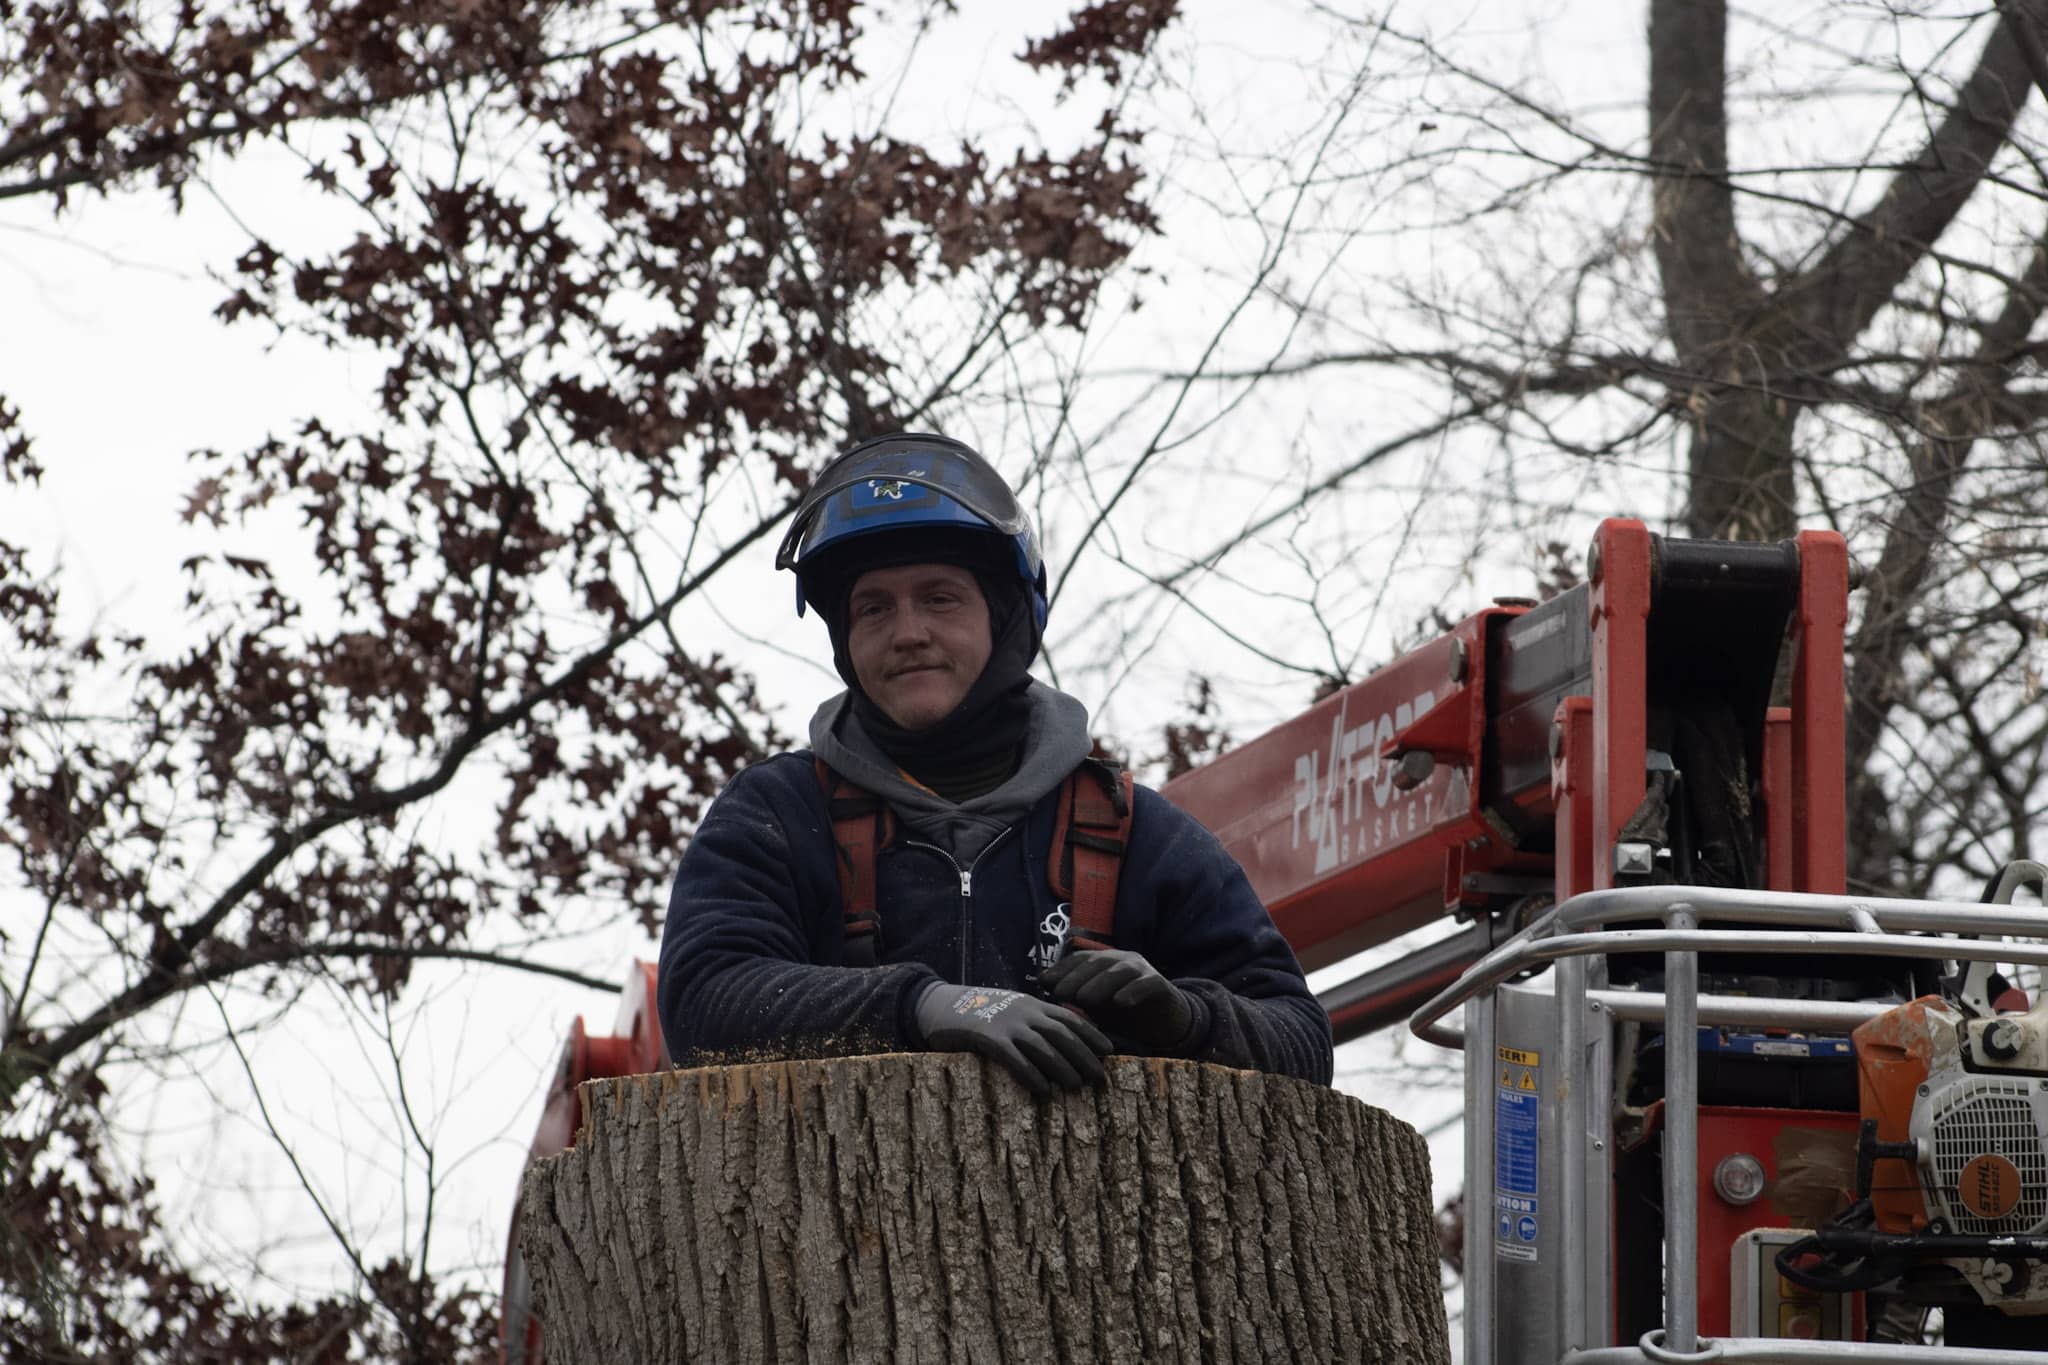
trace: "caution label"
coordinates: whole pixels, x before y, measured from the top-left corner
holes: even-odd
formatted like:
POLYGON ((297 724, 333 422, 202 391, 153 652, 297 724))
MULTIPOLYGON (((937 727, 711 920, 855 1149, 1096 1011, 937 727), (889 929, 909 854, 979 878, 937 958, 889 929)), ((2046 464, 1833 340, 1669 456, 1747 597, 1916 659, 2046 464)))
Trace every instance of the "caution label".
POLYGON ((1540 1227, 1538 1201, 1540 1122, 1540 1056, 1536 1052, 1497 1046, 1497 1079, 1495 1113, 1495 1255, 1506 1260, 1535 1261, 1540 1227))

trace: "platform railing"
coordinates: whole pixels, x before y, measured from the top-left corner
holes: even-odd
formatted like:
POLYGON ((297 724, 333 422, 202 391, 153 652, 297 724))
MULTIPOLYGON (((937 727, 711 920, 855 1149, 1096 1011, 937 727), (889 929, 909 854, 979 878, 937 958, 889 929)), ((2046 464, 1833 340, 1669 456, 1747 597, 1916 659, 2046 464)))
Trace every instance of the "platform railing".
MULTIPOLYGON (((1557 964, 1563 1132, 1584 1135, 1591 1116, 1584 1028, 1589 1006, 1625 1019, 1662 1023, 1667 1038, 1694 1038, 1700 1025, 1849 1030, 1890 1005, 1700 995, 1698 953, 1834 955, 2048 966, 2048 918, 2041 910, 2003 905, 1811 895, 1690 886, 1657 886, 1592 892, 1567 900, 1486 955, 1414 1014, 1409 1027, 1419 1038, 1458 1050, 1471 1044, 1482 1062, 1467 1060, 1469 1140, 1490 1151, 1492 1108, 1468 1081, 1474 1073, 1489 1078, 1494 1036, 1493 993, 1499 986, 1535 968, 1557 964), (1664 993, 1588 989, 1587 960, 1647 951, 1665 954, 1664 993), (1612 929, 1609 924, 1661 920, 1663 928, 1612 929), (1447 1023, 1448 1014, 1463 1005, 1468 1015, 1463 1029, 1447 1023)), ((1582 1161, 1567 1158, 1562 1175, 1564 1262, 1560 1306, 1568 1343, 1559 1365, 1674 1365, 1684 1362, 1796 1365, 1819 1360, 1852 1360, 1861 1365, 2041 1365, 2048 1355, 2027 1351, 1748 1338, 1700 1338, 1697 1321, 1697 1241, 1698 1047, 1664 1047, 1665 1325, 1631 1346, 1584 1346, 1587 1198, 1582 1161)), ((1488 1245, 1466 1252, 1466 1312, 1475 1365, 1493 1358, 1494 1258, 1488 1245)), ((1472 1162, 1467 1210, 1491 1210, 1494 1200, 1492 1161, 1472 1162)))

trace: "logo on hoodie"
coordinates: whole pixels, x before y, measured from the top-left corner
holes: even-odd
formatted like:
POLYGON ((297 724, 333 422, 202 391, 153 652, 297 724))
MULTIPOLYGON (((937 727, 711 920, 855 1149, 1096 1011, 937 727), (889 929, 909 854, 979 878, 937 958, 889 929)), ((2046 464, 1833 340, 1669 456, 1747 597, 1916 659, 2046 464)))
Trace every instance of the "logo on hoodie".
POLYGON ((1062 902, 1040 922, 1038 943, 1029 952, 1029 958, 1035 970, 1042 972, 1058 962, 1064 954, 1071 932, 1070 903, 1062 902))

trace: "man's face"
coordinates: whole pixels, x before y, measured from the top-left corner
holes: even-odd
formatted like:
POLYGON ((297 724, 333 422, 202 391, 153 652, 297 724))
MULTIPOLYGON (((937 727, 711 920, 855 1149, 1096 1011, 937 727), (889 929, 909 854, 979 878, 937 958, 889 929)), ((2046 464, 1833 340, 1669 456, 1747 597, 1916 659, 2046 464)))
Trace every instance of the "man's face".
POLYGON ((986 665, 992 648, 988 606, 971 571, 956 566, 936 563, 906 565, 869 571, 858 577, 849 596, 847 649, 856 676, 868 697, 897 725, 914 732, 938 723, 956 708, 986 665))

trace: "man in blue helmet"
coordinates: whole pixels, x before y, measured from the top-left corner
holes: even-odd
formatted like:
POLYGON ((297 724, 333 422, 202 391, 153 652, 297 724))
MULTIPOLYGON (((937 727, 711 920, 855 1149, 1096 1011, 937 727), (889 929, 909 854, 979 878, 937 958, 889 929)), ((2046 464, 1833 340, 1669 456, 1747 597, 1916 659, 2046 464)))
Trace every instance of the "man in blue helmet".
POLYGON ((798 507, 777 563, 796 572, 799 615, 807 605, 824 618, 844 690, 813 715, 810 752, 779 756, 742 771, 710 808, 680 863, 663 936, 658 996, 666 1043, 680 1065, 759 1055, 837 1055, 921 1049, 974 1051, 995 1059, 1037 1094, 1099 1082, 1111 1050, 1190 1058, 1329 1082, 1333 1060, 1328 1020, 1240 868, 1208 831, 1155 793, 1096 765, 1083 704, 1029 677, 1047 615, 1046 574, 1028 518, 1001 477, 969 447, 943 437, 900 432, 858 445, 827 467, 798 507), (1115 832, 1075 833, 1104 792, 1115 832), (1089 914, 1108 923, 1077 934, 1078 909, 1091 888, 1089 914))

